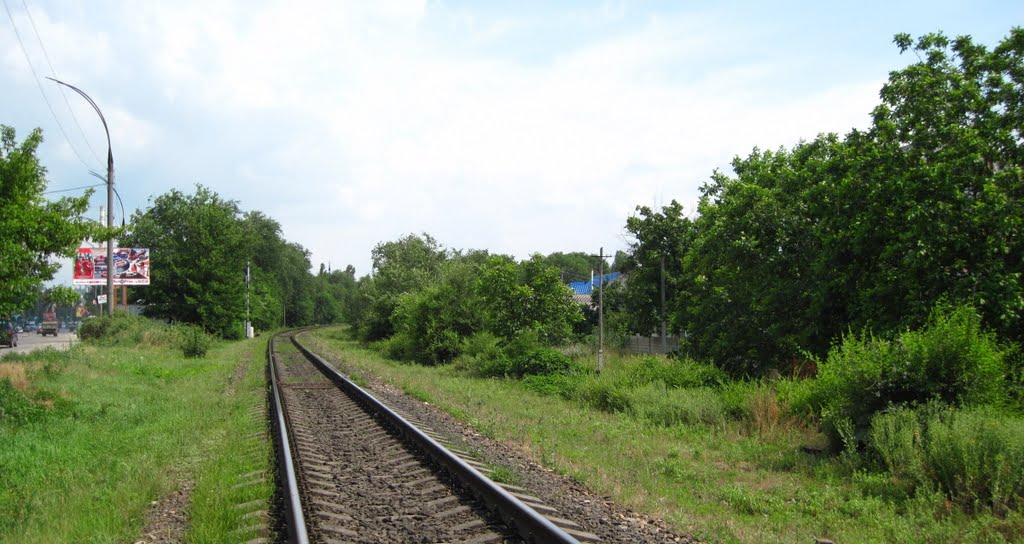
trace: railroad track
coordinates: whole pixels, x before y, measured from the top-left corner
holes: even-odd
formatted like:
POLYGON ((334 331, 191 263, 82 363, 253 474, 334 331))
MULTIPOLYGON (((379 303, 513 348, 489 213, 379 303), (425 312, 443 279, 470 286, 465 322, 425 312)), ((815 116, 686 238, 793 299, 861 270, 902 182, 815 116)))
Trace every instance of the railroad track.
POLYGON ((485 476, 490 471, 466 453, 447 447, 445 439, 420 424, 416 418, 385 406, 299 343, 297 331, 276 336, 270 342, 268 359, 272 390, 271 406, 280 468, 280 481, 285 502, 284 521, 290 542, 437 542, 496 543, 513 542, 562 543, 599 541, 597 536, 587 532, 521 488, 494 483, 485 476))

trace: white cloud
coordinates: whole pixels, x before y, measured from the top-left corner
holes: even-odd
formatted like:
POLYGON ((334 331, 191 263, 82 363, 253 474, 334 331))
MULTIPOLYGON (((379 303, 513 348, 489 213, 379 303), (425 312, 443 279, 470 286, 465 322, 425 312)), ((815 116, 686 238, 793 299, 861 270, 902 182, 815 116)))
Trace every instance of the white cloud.
MULTIPOLYGON (((816 80, 807 69, 822 58, 813 50, 799 57, 768 54, 761 22, 702 11, 633 16, 631 4, 612 2, 567 14, 554 7, 527 15, 484 14, 474 4, 457 10, 424 2, 339 2, 320 0, 300 3, 266 2, 125 3, 111 14, 111 29, 33 12, 53 34, 60 62, 86 70, 92 47, 72 52, 76 40, 97 40, 100 64, 90 72, 120 74, 119 89, 106 91, 122 101, 100 101, 118 135, 114 150, 139 164, 135 177, 153 184, 150 195, 181 185, 182 155, 197 163, 187 166, 210 177, 199 180, 249 209, 259 208, 282 223, 286 234, 314 251, 314 263, 330 260, 336 268, 351 262, 366 273, 371 246, 409 232, 427 231, 451 246, 485 248, 524 256, 532 251, 584 250, 621 245, 622 224, 637 204, 662 204, 675 197, 692 210, 700 184, 735 155, 746 155, 754 147, 790 146, 819 133, 866 125, 888 65, 866 79, 816 80), (539 30, 552 28, 554 19, 567 25, 555 39, 539 30), (148 91, 158 96, 144 106, 127 102, 148 91), (516 45, 531 47, 531 55, 521 54, 516 45)), ((3 66, 13 65, 9 39, 0 33, 3 66)))

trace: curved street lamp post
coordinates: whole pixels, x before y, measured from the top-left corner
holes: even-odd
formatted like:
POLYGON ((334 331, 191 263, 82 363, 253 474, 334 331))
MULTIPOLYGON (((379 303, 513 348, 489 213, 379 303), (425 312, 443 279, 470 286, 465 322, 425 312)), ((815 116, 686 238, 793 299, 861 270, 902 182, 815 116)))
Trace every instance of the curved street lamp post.
MULTIPOLYGON (((107 168, 107 227, 111 228, 113 224, 113 212, 112 203, 113 199, 114 171, 112 152, 109 131, 106 120, 98 106, 86 93, 74 86, 54 78, 46 78, 71 89, 83 97, 94 109, 99 116, 104 127, 108 143, 107 168)), ((107 296, 108 316, 113 314, 113 274, 114 270, 112 261, 113 253, 113 240, 112 235, 107 241, 106 263, 107 267, 107 296)))

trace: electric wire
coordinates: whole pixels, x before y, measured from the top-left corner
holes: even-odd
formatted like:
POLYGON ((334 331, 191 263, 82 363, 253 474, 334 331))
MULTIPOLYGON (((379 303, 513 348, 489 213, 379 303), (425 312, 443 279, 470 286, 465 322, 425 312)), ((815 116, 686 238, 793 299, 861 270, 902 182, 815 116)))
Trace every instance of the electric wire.
MULTIPOLYGON (((76 126, 79 132, 93 156, 99 164, 103 162, 99 157, 86 136, 76 115, 72 108, 64 90, 63 86, 57 85, 60 92, 76 126)), ((35 24, 29 8, 27 5, 26 0, 22 0, 22 3, 36 37, 49 67, 51 75, 57 79, 57 74, 47 50, 35 24)))
POLYGON ((59 120, 51 104, 46 95, 41 82, 35 70, 28 52, 21 37, 9 6, 6 0, 2 0, 16 37, 25 56, 31 72, 39 90, 61 133, 80 162, 89 169, 89 165, 85 160, 71 141, 59 120))
POLYGON ((74 191, 79 190, 101 186, 105 186, 107 183, 98 183, 96 184, 90 185, 72 188, 64 189, 59 189, 46 191, 42 194, 48 194, 66 192, 74 191))

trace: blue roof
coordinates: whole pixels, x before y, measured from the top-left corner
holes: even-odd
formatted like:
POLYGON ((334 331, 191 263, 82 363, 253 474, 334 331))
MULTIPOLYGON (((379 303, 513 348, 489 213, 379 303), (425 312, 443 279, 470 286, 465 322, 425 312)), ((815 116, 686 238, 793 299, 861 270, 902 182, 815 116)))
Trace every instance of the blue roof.
POLYGON ((608 284, 616 280, 621 276, 621 272, 615 272, 613 273, 606 274, 602 277, 600 276, 596 276, 591 280, 569 283, 568 286, 573 290, 575 294, 582 295, 588 295, 592 293, 594 287, 601 284, 608 284))

